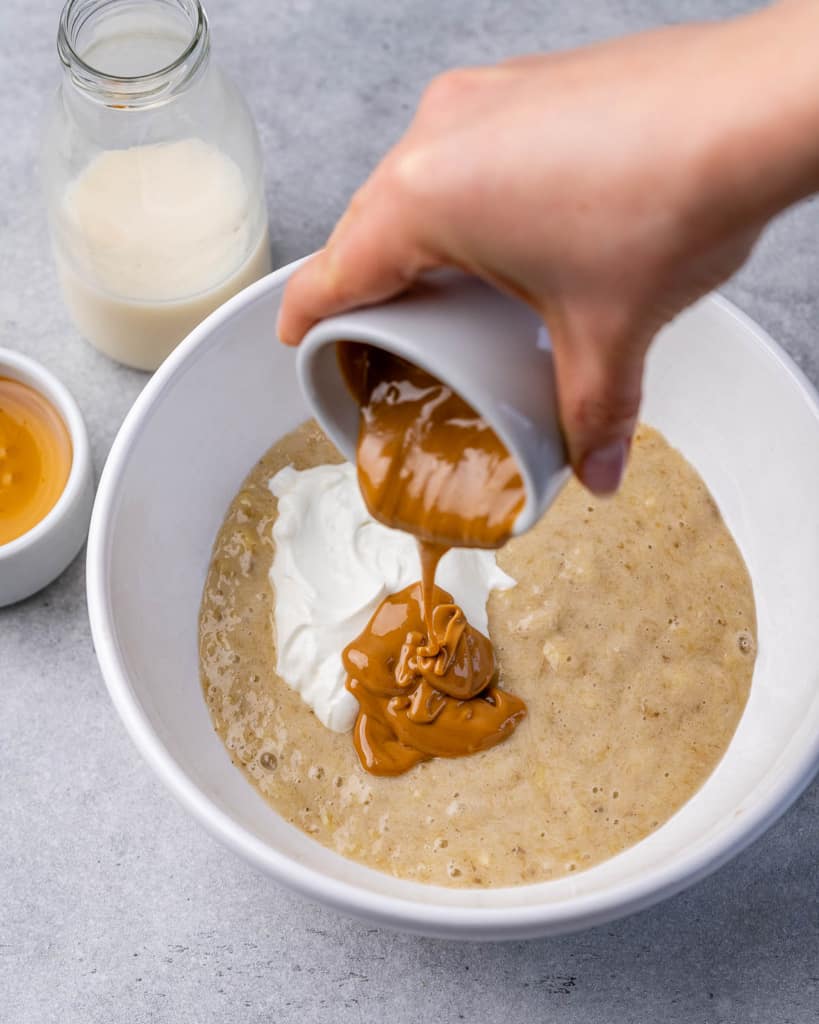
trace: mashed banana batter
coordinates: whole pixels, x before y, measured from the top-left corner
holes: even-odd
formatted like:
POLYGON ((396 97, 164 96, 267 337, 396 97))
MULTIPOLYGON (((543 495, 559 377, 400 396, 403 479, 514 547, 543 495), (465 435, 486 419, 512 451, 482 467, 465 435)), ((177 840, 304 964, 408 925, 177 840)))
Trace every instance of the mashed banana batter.
POLYGON ((754 599, 747 570, 709 492, 694 470, 655 430, 639 428, 624 485, 615 499, 597 500, 572 481, 536 528, 499 550, 498 563, 519 582, 512 590, 492 593, 489 605, 490 633, 499 663, 500 684, 525 700, 530 713, 507 742, 468 758, 426 761, 400 777, 375 777, 361 770, 350 736, 329 731, 276 674, 271 621, 274 600, 268 582, 276 504, 267 482, 285 464, 301 469, 340 459, 316 425, 309 422, 276 443, 251 472, 230 508, 217 539, 203 595, 200 622, 201 679, 215 727, 236 763, 280 815, 338 853, 403 878, 443 885, 488 887, 538 882, 586 868, 635 843, 668 819, 704 783, 729 744, 748 696, 756 650, 754 599))

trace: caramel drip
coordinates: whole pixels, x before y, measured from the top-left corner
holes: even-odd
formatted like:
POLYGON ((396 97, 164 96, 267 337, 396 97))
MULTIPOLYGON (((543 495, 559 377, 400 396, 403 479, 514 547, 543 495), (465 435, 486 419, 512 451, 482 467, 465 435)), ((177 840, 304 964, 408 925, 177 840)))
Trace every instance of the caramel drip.
POLYGON ((449 548, 444 545, 432 543, 418 539, 417 546, 421 568, 422 607, 427 635, 431 636, 433 631, 432 614, 435 606, 433 595, 436 573, 439 562, 449 548))
POLYGON ((469 625, 450 594, 435 586, 433 594, 432 633, 425 632, 421 586, 417 582, 383 601, 360 636, 345 649, 342 659, 348 675, 346 686, 359 702, 360 708, 354 731, 354 743, 362 765, 374 775, 397 775, 432 757, 456 757, 472 754, 495 745, 510 735, 527 712, 523 701, 497 687, 494 653, 489 639, 469 625))
POLYGON ((469 625, 461 609, 434 583, 437 564, 451 546, 498 548, 509 537, 526 495, 516 464, 488 424, 450 388, 421 369, 389 353, 358 343, 339 344, 340 367, 361 409, 357 457, 359 486, 370 513, 386 525, 413 533, 417 540, 423 580, 382 602, 365 630, 343 653, 348 688, 360 705, 353 738, 362 765, 373 774, 396 775, 431 757, 460 757, 491 747, 509 736, 526 713, 524 702, 495 686, 495 658, 489 639, 469 625))
POLYGON ((357 455, 359 486, 370 513, 386 525, 412 533, 420 540, 449 547, 455 546, 497 548, 508 539, 525 499, 525 489, 514 459, 483 418, 447 386, 419 368, 387 352, 357 343, 347 342, 338 346, 341 369, 362 410, 357 455))

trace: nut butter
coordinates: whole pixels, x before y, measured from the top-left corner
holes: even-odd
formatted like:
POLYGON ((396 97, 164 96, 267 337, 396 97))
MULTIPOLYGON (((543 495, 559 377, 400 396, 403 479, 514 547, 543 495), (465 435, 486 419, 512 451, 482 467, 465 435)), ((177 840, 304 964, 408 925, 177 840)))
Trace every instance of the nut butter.
POLYGON ((418 542, 422 582, 384 600, 361 635, 346 648, 342 657, 348 674, 347 687, 360 703, 353 739, 362 765, 373 774, 396 775, 431 757, 456 757, 486 749, 509 737, 526 712, 525 703, 495 686, 495 660, 490 640, 472 628, 449 594, 435 587, 435 572, 440 559, 450 546, 498 548, 508 539, 525 500, 524 486, 513 458, 483 418, 445 384, 418 367, 390 353, 359 343, 341 342, 338 356, 344 376, 361 409, 357 461, 359 486, 370 514, 385 525, 415 534, 418 542))
POLYGON ((423 623, 421 586, 416 584, 384 599, 363 633, 344 650, 343 660, 348 676, 347 687, 361 705, 354 731, 354 743, 363 767, 375 775, 396 775, 431 757, 455 757, 475 753, 501 742, 511 734, 526 712, 524 701, 496 687, 496 663, 489 639, 469 625, 461 609, 453 603, 451 595, 436 587, 434 591, 431 629, 423 623))
POLYGON ((357 459, 359 485, 370 514, 386 525, 412 533, 421 541, 448 546, 499 548, 510 536, 517 516, 525 502, 525 489, 514 460, 487 422, 449 387, 416 366, 390 353, 360 343, 346 342, 338 346, 342 372, 361 409, 357 459))

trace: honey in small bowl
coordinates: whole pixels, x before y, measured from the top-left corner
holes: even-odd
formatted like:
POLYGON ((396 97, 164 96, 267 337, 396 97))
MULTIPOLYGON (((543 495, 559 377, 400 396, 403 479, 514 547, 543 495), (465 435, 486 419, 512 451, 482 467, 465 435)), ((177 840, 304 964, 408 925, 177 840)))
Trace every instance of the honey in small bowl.
POLYGON ((73 457, 71 439, 65 424, 55 408, 40 392, 17 380, 0 376, 0 545, 8 543, 29 531, 47 515, 57 502, 67 483, 73 457))

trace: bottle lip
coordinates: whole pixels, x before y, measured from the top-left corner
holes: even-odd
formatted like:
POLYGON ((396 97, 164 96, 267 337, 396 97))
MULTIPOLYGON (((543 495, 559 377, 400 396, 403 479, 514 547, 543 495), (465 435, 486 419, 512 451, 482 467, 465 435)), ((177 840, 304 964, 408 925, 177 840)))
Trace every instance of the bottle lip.
POLYGON ((192 79, 208 55, 210 43, 208 18, 200 0, 178 0, 176 6, 189 17, 192 29, 191 38, 175 59, 164 67, 139 75, 119 75, 103 71, 88 63, 75 49, 77 36, 90 18, 115 4, 108 0, 67 0, 61 13, 57 37, 57 49, 60 60, 76 86, 105 105, 126 108, 158 103, 168 99, 192 79))

